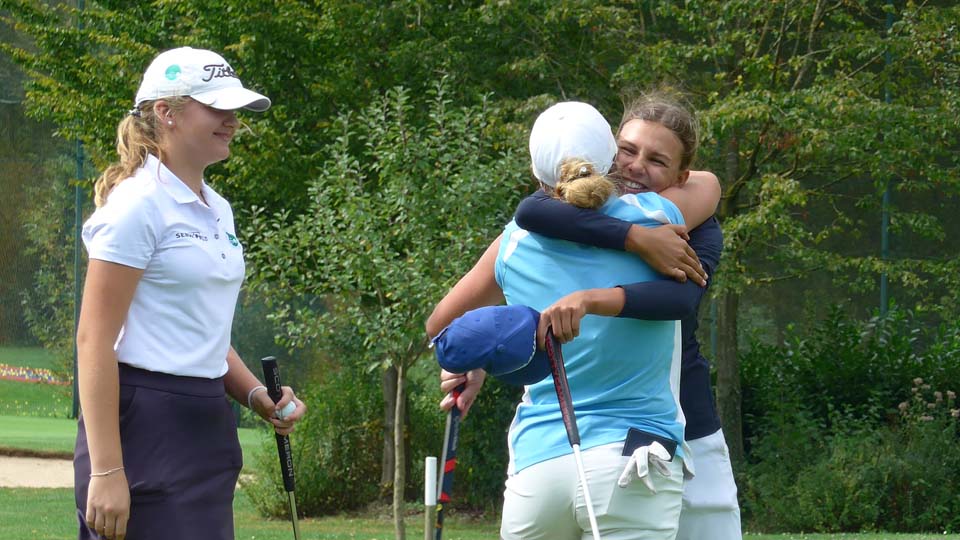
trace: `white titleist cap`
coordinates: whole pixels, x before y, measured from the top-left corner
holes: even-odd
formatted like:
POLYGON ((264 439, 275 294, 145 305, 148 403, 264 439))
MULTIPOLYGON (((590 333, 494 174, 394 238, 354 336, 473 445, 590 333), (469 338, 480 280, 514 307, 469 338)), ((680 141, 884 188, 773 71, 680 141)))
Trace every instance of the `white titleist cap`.
POLYGON ((212 51, 187 47, 182 47, 163 52, 156 57, 147 69, 135 99, 135 104, 138 108, 143 102, 170 97, 188 96, 201 103, 220 110, 234 110, 243 108, 258 112, 266 111, 272 105, 268 97, 244 88, 232 67, 223 57, 212 51))
POLYGON ((551 187, 556 187, 562 163, 568 159, 581 159, 593 164, 595 171, 600 174, 604 174, 610 169, 617 151, 616 142, 606 119, 591 105, 581 102, 563 102, 552 106, 540 114, 531 131, 529 145, 534 176, 543 183, 551 187))

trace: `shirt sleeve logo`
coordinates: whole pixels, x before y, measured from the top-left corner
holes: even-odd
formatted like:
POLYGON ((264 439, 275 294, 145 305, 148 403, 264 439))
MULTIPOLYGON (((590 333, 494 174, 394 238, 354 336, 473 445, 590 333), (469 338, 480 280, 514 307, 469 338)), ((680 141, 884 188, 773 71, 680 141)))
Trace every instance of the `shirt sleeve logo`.
POLYGON ((225 232, 229 240, 231 245, 235 247, 239 247, 239 242, 236 236, 235 236, 229 232, 225 232))

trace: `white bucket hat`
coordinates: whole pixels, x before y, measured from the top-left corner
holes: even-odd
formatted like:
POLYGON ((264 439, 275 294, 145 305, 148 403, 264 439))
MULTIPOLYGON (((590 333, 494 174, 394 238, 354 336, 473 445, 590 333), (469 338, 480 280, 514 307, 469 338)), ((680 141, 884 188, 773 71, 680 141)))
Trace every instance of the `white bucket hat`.
POLYGON ((234 110, 242 108, 257 112, 265 111, 271 106, 271 100, 265 96, 244 88, 232 67, 223 57, 212 51, 187 47, 182 47, 163 52, 156 57, 146 70, 135 100, 135 106, 139 107, 143 102, 170 97, 188 96, 201 103, 220 110, 234 110))
POLYGON ((563 102, 552 106, 539 115, 531 131, 529 143, 533 174, 541 182, 551 187, 556 187, 562 163, 568 159, 581 159, 591 163, 598 174, 606 174, 612 165, 617 151, 617 145, 608 122, 593 106, 582 102, 563 102))

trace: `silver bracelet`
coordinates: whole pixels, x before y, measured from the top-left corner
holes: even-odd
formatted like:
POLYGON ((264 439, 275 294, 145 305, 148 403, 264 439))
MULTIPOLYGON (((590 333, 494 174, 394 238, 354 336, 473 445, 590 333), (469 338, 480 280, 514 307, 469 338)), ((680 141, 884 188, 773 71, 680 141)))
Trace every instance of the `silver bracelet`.
POLYGON ((95 473, 90 473, 89 475, 91 478, 96 477, 103 477, 111 475, 125 469, 121 466, 119 467, 113 468, 103 472, 95 473))
POLYGON ((247 404, 249 409, 253 410, 252 399, 255 393, 260 390, 267 391, 266 387, 262 385, 258 385, 260 386, 256 386, 249 391, 247 397, 247 404))

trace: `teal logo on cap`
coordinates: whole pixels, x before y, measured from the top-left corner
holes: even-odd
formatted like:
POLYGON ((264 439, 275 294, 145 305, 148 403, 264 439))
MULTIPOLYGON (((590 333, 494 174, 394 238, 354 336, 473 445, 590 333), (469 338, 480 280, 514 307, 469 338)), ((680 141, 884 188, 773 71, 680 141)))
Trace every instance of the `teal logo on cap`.
POLYGON ((167 79, 172 81, 177 79, 181 72, 182 71, 179 65, 174 64, 168 67, 165 73, 165 76, 167 79))

